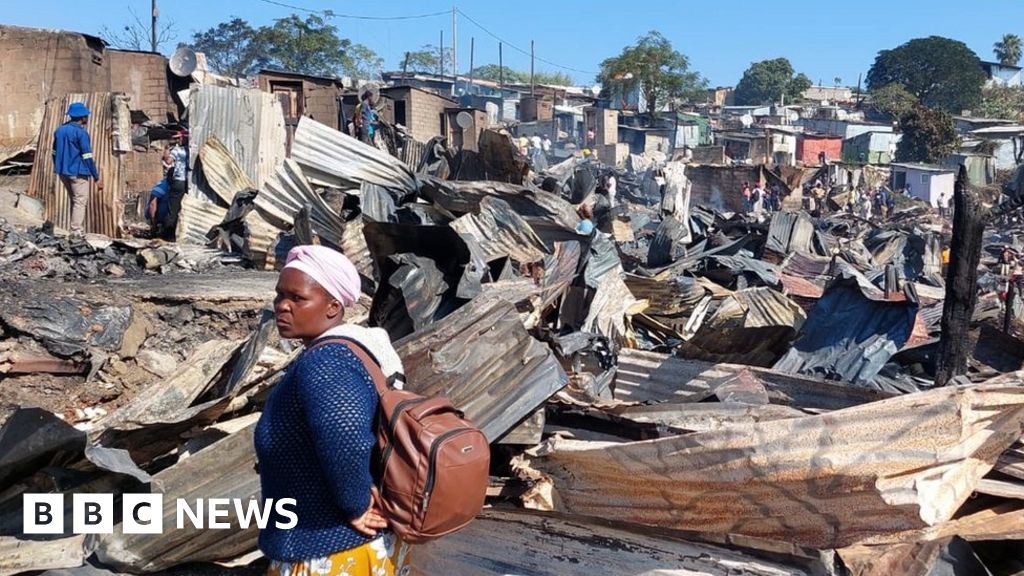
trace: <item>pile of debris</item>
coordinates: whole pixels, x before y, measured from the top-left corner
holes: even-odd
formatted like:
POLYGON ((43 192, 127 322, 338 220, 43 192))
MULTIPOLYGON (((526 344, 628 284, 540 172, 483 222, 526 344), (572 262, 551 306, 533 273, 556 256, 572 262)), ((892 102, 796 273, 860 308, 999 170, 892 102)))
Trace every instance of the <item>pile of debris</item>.
MULTIPOLYGON (((495 464, 489 507, 472 526, 413 551, 416 574, 904 574, 1012 572, 1019 569, 1024 533, 1024 392, 1019 327, 998 329, 1000 280, 984 279, 971 333, 976 339, 971 372, 951 387, 931 387, 944 291, 942 254, 944 227, 913 206, 883 224, 840 214, 816 218, 795 210, 760 216, 721 211, 687 180, 685 163, 632 161, 618 176, 618 201, 602 183, 610 168, 576 158, 526 175, 509 136, 489 131, 478 158, 490 180, 451 180, 444 152, 428 146, 422 171, 305 117, 294 132, 290 153, 262 183, 252 181, 228 149, 207 138, 198 193, 187 202, 180 236, 239 250, 260 267, 274 268, 289 245, 317 242, 344 251, 363 275, 365 296, 347 318, 388 330, 405 365, 408 386, 423 394, 445 394, 480 426, 492 443, 495 464), (598 233, 579 234, 578 205, 593 204, 598 233)), ((60 359, 88 364, 89 388, 120 383, 147 350, 179 355, 167 372, 147 377, 112 403, 80 407, 83 418, 25 406, 13 411, 0 430, 0 524, 4 534, 19 534, 25 492, 162 492, 165 528, 175 526, 175 499, 260 496, 251 438, 263 401, 300 349, 278 338, 269 308, 275 272, 228 270, 162 275, 126 267, 125 278, 114 278, 100 264, 94 280, 52 283, 25 275, 3 289, 0 344, 15 352, 35 346, 60 359)), ((0 535, 0 575, 39 569, 69 575, 162 572, 186 564, 215 562, 246 574, 261 568, 254 527, 233 526, 232 532, 169 528, 164 535, 107 534, 42 540, 0 535)), ((13 247, 0 255, 21 254, 27 244, 77 262, 62 246, 39 247, 39 232, 5 231, 13 247)), ((110 248, 90 245, 87 263, 106 259, 110 248)))

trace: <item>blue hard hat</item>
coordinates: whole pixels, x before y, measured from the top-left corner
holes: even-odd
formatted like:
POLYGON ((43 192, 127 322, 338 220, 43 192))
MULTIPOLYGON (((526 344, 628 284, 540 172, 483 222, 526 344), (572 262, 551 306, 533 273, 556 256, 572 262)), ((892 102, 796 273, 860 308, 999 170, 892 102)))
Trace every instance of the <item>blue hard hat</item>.
POLYGON ((69 117, 74 118, 80 118, 89 116, 90 112, 84 103, 78 102, 73 102, 69 107, 67 113, 69 117))

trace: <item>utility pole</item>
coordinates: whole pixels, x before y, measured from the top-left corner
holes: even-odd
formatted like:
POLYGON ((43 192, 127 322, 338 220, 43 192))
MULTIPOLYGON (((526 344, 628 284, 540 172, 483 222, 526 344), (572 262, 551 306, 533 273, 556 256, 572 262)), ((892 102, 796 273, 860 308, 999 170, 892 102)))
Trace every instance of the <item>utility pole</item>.
POLYGON ((444 53, 443 32, 443 28, 440 32, 439 55, 439 75, 442 82, 444 79, 444 64, 443 59, 444 53))
POLYGON ((151 52, 157 52, 158 49, 157 26, 158 13, 157 0, 152 0, 151 5, 151 52))
MULTIPOLYGON (((454 82, 457 83, 458 71, 458 64, 457 21, 457 10, 454 4, 452 10, 452 45, 453 63, 452 70, 454 82)), ((453 85, 453 92, 454 90, 454 84, 453 85)))
POLYGON ((504 121, 504 93, 503 89, 504 79, 503 54, 502 47, 502 42, 499 42, 499 93, 501 105, 501 109, 499 112, 499 118, 504 121))
POLYGON ((534 42, 535 41, 531 40, 531 57, 530 76, 531 92, 531 96, 535 96, 535 91, 534 68, 535 53, 534 46, 534 42))
POLYGON ((471 91, 473 86, 474 76, 474 59, 475 41, 475 37, 471 37, 470 61, 469 68, 469 90, 471 91))

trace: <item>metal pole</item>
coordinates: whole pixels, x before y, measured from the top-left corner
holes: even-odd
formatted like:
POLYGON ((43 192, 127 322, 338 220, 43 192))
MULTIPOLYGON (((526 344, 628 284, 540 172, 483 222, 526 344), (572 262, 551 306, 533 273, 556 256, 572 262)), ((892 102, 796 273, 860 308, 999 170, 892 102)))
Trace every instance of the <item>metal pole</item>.
POLYGON ((443 63, 444 55, 443 30, 443 28, 440 32, 439 58, 439 75, 442 83, 444 79, 444 61, 443 63))
POLYGON ((452 50, 453 58, 452 72, 454 81, 457 83, 458 73, 458 59, 457 13, 455 5, 453 5, 452 10, 452 50))
POLYGON ((499 41, 499 97, 500 95, 501 108, 499 112, 499 118, 504 120, 504 98, 503 83, 504 77, 503 56, 502 43, 499 41))
POLYGON ((152 0, 151 5, 151 52, 157 52, 158 47, 157 30, 157 25, 158 13, 157 0, 152 0))
POLYGON ((531 92, 531 96, 535 96, 534 70, 535 51, 534 50, 534 42, 535 41, 531 40, 531 63, 530 74, 531 92))
POLYGON ((475 38, 471 36, 470 62, 469 77, 469 87, 471 91, 474 79, 474 58, 475 42, 475 38))

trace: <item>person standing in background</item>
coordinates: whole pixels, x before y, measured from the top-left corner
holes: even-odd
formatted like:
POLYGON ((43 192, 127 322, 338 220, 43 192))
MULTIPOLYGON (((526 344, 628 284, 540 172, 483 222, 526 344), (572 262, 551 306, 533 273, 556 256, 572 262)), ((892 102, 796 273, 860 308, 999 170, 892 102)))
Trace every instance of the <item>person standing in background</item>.
POLYGON ((91 145, 91 140, 86 128, 90 112, 84 103, 76 102, 70 105, 67 114, 70 120, 59 127, 54 134, 53 152, 54 168, 70 198, 71 209, 70 220, 70 231, 72 236, 81 236, 84 232, 83 226, 86 214, 86 209, 89 199, 89 177, 96 181, 97 191, 103 191, 104 185, 94 160, 91 145))
POLYGON ((163 159, 163 165, 166 171, 169 184, 167 199, 167 212, 156 234, 160 238, 171 240, 176 238, 176 230, 181 209, 183 199, 187 192, 188 159, 187 132, 182 130, 174 135, 174 146, 165 152, 163 159))

